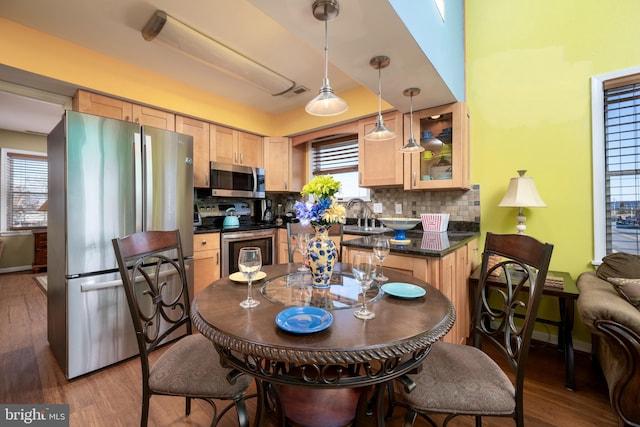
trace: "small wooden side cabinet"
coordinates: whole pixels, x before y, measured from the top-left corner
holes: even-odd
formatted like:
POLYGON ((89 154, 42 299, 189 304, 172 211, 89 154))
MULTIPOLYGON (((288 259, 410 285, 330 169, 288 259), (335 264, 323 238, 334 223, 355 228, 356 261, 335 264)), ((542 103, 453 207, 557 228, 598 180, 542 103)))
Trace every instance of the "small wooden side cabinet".
POLYGON ((33 272, 38 273, 42 269, 46 270, 47 266, 47 231, 33 230, 34 240, 34 253, 33 272))

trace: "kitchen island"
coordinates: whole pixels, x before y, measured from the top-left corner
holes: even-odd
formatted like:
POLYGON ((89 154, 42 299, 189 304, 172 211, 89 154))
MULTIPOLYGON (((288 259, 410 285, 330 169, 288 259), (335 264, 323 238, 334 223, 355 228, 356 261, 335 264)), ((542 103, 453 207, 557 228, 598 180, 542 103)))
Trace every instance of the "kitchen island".
MULTIPOLYGON (((427 282, 438 289, 452 301, 456 311, 456 322, 450 332, 444 338, 444 342, 465 343, 468 335, 470 318, 468 281, 471 274, 479 264, 478 243, 480 232, 469 228, 459 231, 438 232, 407 231, 406 236, 411 242, 405 245, 391 244, 390 255, 384 260, 383 267, 384 271, 396 271, 411 275, 427 282)), ((349 262, 355 252, 372 252, 375 240, 379 238, 393 238, 393 231, 367 235, 354 239, 343 241, 343 262, 349 262)))

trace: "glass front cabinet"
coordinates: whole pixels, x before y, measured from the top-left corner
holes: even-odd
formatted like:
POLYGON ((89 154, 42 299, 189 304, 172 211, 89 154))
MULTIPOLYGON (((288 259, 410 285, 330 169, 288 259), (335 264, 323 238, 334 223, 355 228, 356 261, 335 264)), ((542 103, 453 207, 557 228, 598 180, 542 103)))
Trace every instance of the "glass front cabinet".
MULTIPOLYGON (((469 113, 465 103, 460 102, 413 112, 413 134, 417 142, 426 149, 422 153, 404 153, 404 190, 434 190, 467 189, 471 188, 470 182, 469 123, 469 113)), ((408 138, 410 134, 410 118, 408 113, 404 117, 405 136, 408 138)))

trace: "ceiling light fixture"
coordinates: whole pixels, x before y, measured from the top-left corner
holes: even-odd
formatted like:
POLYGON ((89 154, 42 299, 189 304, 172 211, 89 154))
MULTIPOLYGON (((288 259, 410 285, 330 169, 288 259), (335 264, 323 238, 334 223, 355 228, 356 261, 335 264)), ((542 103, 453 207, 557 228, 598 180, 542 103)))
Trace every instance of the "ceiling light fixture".
POLYGON ((414 153, 421 152, 425 150, 421 145, 417 144, 414 137, 413 128, 413 104, 412 100, 414 95, 418 95, 421 90, 418 88, 408 88, 403 91, 403 95, 410 96, 410 136, 407 142, 400 150, 402 152, 414 153))
POLYGON ((305 109, 308 114, 319 116, 332 116, 340 114, 348 109, 348 104, 342 99, 336 96, 330 86, 328 76, 328 21, 335 19, 339 13, 339 5, 337 0, 315 0, 312 6, 313 15, 317 19, 325 22, 324 72, 325 72, 322 86, 319 91, 319 95, 307 103, 305 109))
POLYGON ((163 11, 157 10, 142 30, 142 37, 148 41, 156 41, 175 51, 188 57, 266 91, 274 96, 282 95, 295 87, 295 82, 258 63, 238 52, 218 42, 167 14, 163 11))
POLYGON ((397 135, 394 132, 387 128, 382 117, 381 106, 382 99, 381 92, 382 94, 381 79, 381 70, 390 64, 390 58, 386 56, 377 56, 370 59, 370 64, 373 68, 378 70, 378 117, 374 128, 365 135, 365 139, 370 140, 380 141, 392 139, 397 135))

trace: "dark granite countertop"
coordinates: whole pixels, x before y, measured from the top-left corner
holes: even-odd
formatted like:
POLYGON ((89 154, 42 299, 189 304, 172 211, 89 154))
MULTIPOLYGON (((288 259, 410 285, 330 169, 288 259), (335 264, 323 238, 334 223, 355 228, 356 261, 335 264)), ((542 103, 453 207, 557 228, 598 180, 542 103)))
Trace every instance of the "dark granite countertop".
MULTIPOLYGON (((480 231, 463 231, 433 232, 423 232, 419 230, 406 231, 406 236, 410 243, 403 245, 391 244, 391 253, 414 256, 435 257, 442 257, 456 250, 475 238, 480 236, 480 231)), ((375 242, 376 238, 385 237, 391 239, 395 236, 395 232, 387 232, 387 233, 364 236, 360 238, 343 241, 343 246, 364 249, 372 249, 375 242)))

